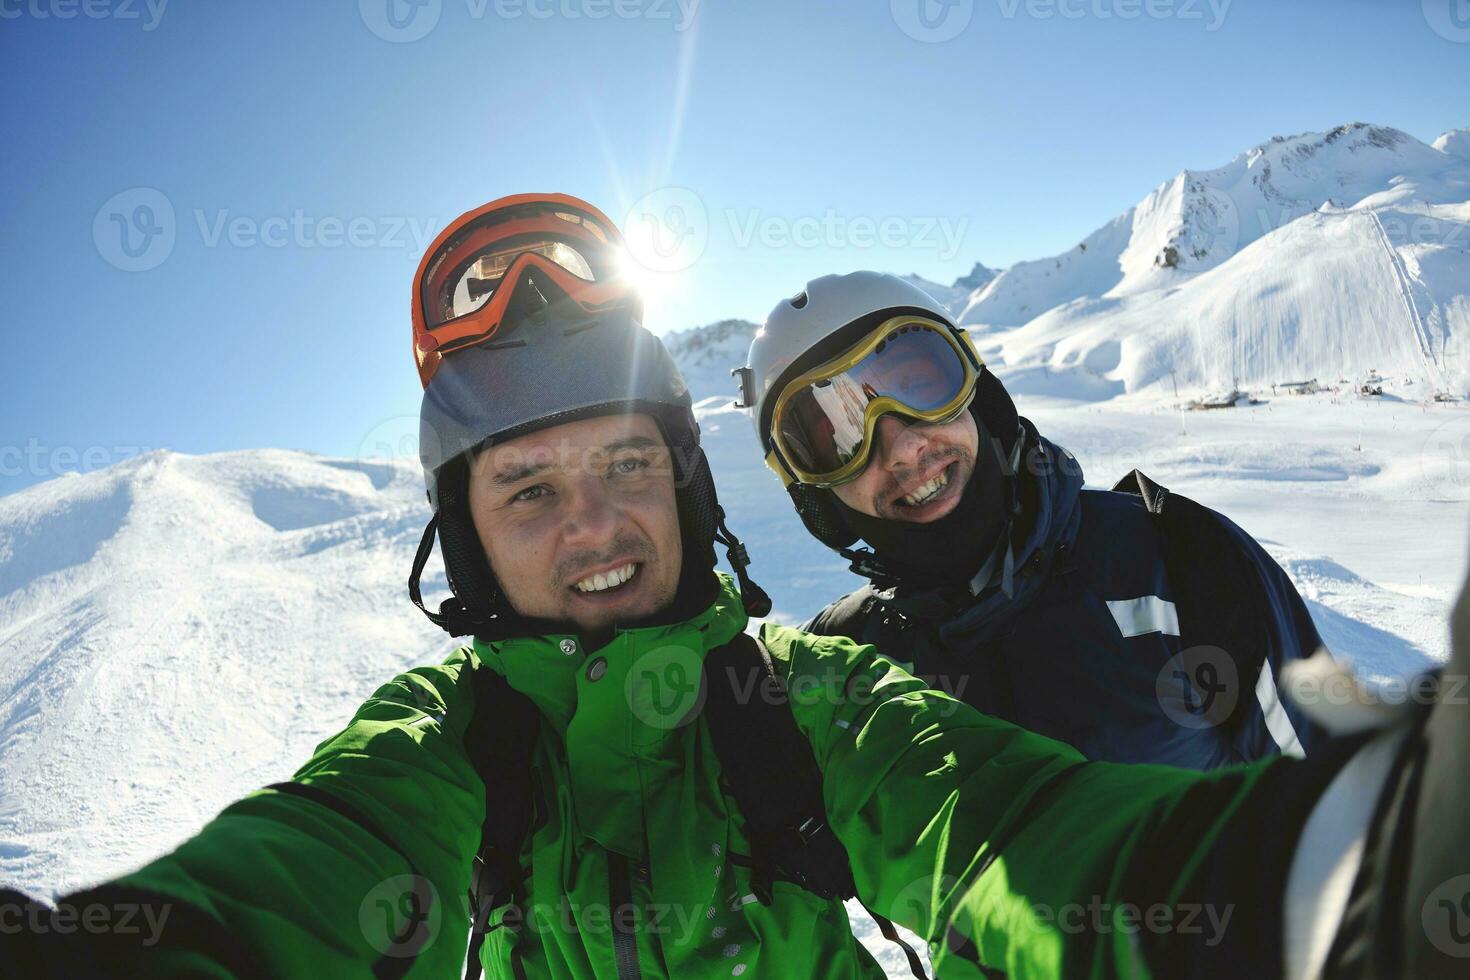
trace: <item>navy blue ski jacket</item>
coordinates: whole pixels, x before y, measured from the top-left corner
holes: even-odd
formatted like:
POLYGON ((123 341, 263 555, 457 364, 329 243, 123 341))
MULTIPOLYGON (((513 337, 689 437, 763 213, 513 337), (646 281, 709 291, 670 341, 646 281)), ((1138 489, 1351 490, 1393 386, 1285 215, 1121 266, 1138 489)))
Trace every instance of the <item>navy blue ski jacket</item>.
POLYGON ((1251 537, 1224 516, 1186 500, 1194 523, 1165 525, 1137 493, 1083 489, 1082 469, 1071 454, 1040 436, 1025 420, 1027 440, 1022 486, 1024 541, 1013 539, 1014 571, 1009 594, 997 583, 974 595, 967 591, 865 587, 831 604, 803 627, 813 633, 845 635, 874 645, 938 687, 988 713, 1073 745, 1091 759, 1136 763, 1161 763, 1201 770, 1258 759, 1278 753, 1302 756, 1323 736, 1286 697, 1281 682, 1283 664, 1312 654, 1322 643, 1304 603, 1284 571, 1251 537))

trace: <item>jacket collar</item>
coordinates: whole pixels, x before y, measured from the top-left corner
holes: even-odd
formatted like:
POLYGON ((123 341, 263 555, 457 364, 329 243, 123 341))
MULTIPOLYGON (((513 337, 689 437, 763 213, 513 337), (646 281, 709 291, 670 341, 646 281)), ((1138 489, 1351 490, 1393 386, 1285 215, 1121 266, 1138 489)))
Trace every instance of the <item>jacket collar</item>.
POLYGON ((1008 548, 985 563, 990 575, 972 585, 973 590, 939 589, 907 590, 901 587, 879 595, 887 604, 914 618, 936 623, 945 640, 969 643, 983 642, 1004 633, 1041 589, 1058 552, 1073 545, 1081 523, 1080 494, 1084 481, 1081 465, 1069 451, 1040 435, 1032 422, 1022 419, 1025 435, 1020 490, 1023 510, 1006 541, 1008 548))
POLYGON ((715 600, 692 617, 675 622, 611 630, 597 635, 556 632, 494 640, 475 638, 474 651, 483 664, 505 677, 510 686, 530 698, 561 733, 578 709, 578 683, 586 684, 597 660, 607 660, 608 671, 592 683, 601 683, 616 673, 626 673, 632 658, 660 647, 676 645, 696 654, 701 665, 705 651, 724 644, 745 627, 747 620, 739 593, 730 577, 720 572, 715 600))
POLYGON ((473 650, 484 665, 505 677, 511 687, 532 699, 565 749, 565 779, 581 833, 620 853, 636 858, 645 851, 646 803, 672 783, 687 778, 704 741, 691 737, 702 706, 702 672, 705 653, 729 642, 748 623, 737 588, 722 574, 716 599, 697 615, 675 623, 615 630, 589 650, 585 638, 568 632, 490 641, 476 638, 473 650))

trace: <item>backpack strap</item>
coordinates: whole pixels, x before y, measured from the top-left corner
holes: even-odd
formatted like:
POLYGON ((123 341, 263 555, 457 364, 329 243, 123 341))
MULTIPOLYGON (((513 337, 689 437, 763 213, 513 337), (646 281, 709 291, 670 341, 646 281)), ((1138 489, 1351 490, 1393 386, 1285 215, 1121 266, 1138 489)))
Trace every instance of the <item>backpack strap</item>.
POLYGON ((1133 469, 1110 489, 1115 492, 1125 492, 1139 496, 1143 499, 1147 512, 1158 516, 1162 511, 1165 498, 1171 491, 1149 478, 1138 469, 1133 469))
MULTIPOLYGON (((469 897, 472 929, 466 967, 466 980, 477 980, 481 975, 480 950, 489 927, 488 918, 493 910, 513 901, 525 877, 519 860, 530 828, 535 799, 531 760, 540 722, 539 713, 529 698, 511 688, 504 678, 489 669, 480 668, 472 676, 476 708, 465 735, 466 750, 485 787, 485 816, 479 849, 474 859, 469 897)), ((525 976, 518 955, 513 957, 512 968, 517 978, 525 976)), ((520 924, 504 923, 507 928, 518 929, 520 924)))
MULTIPOLYGON (((1165 568, 1175 595, 1183 649, 1208 645, 1228 652, 1238 665, 1240 690, 1254 691, 1261 669, 1261 658, 1253 655, 1269 646, 1269 638, 1263 634, 1270 608, 1265 583, 1250 557, 1240 549, 1218 514, 1197 502, 1160 485, 1135 468, 1111 489, 1141 496, 1160 535, 1165 568)), ((1252 701, 1239 697, 1225 728, 1235 731, 1252 701)))
MULTIPOLYGON (((707 696, 704 713, 725 780, 744 819, 752 853, 752 892, 767 907, 772 903, 772 883, 779 874, 823 899, 850 899, 857 894, 848 854, 826 819, 820 771, 807 739, 801 732, 791 711, 786 685, 772 663, 768 651, 758 639, 742 632, 727 644, 707 653, 704 668, 707 696)), ((874 915, 882 933, 903 948, 916 978, 928 980, 917 953, 897 935, 890 921, 874 915)))
POLYGON ((869 615, 878 601, 871 583, 866 585, 832 602, 799 627, 802 631, 822 636, 835 635, 859 638, 866 626, 869 615))
POLYGON ((847 853, 826 821, 819 770, 807 739, 801 734, 790 708, 785 683, 774 668, 763 644, 743 632, 727 644, 707 653, 704 666, 708 694, 704 711, 724 777, 743 816, 751 844, 753 868, 752 892, 766 905, 771 905, 771 884, 777 872, 823 898, 850 898, 856 893, 847 853))

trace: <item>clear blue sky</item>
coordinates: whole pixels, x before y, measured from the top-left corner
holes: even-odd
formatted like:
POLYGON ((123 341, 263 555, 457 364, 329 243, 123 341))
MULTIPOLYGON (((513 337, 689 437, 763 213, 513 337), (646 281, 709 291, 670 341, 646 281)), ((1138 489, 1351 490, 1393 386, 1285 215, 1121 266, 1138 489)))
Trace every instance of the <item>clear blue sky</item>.
POLYGON ((927 0, 927 22, 915 18, 915 0, 704 0, 690 17, 686 0, 392 0, 371 0, 169 3, 117 0, 0 0, 0 74, 6 86, 0 200, 6 369, 0 389, 0 493, 143 446, 196 452, 272 445, 346 455, 418 408, 419 390, 409 353, 408 284, 425 241, 461 212, 503 194, 543 189, 586 196, 620 220, 641 197, 703 210, 676 271, 655 277, 650 324, 661 332, 735 315, 754 319, 813 275, 868 267, 950 280, 977 260, 996 266, 1064 250, 1182 168, 1214 168, 1262 139, 1360 120, 1395 126, 1425 140, 1470 122, 1470 10, 1459 0, 1457 21, 1412 0, 949 0, 927 0))

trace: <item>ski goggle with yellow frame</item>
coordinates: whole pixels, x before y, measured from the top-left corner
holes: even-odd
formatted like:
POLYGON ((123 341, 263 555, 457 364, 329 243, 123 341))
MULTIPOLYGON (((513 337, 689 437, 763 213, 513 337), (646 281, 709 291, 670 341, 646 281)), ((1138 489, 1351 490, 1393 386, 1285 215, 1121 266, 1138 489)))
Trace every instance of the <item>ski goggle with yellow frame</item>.
POLYGON ((984 364, 968 335, 933 319, 905 314, 887 320, 842 354, 800 375, 785 385, 772 410, 767 464, 788 486, 792 481, 825 488, 855 479, 869 461, 877 422, 883 414, 896 413, 923 423, 946 424, 968 409, 984 364))

